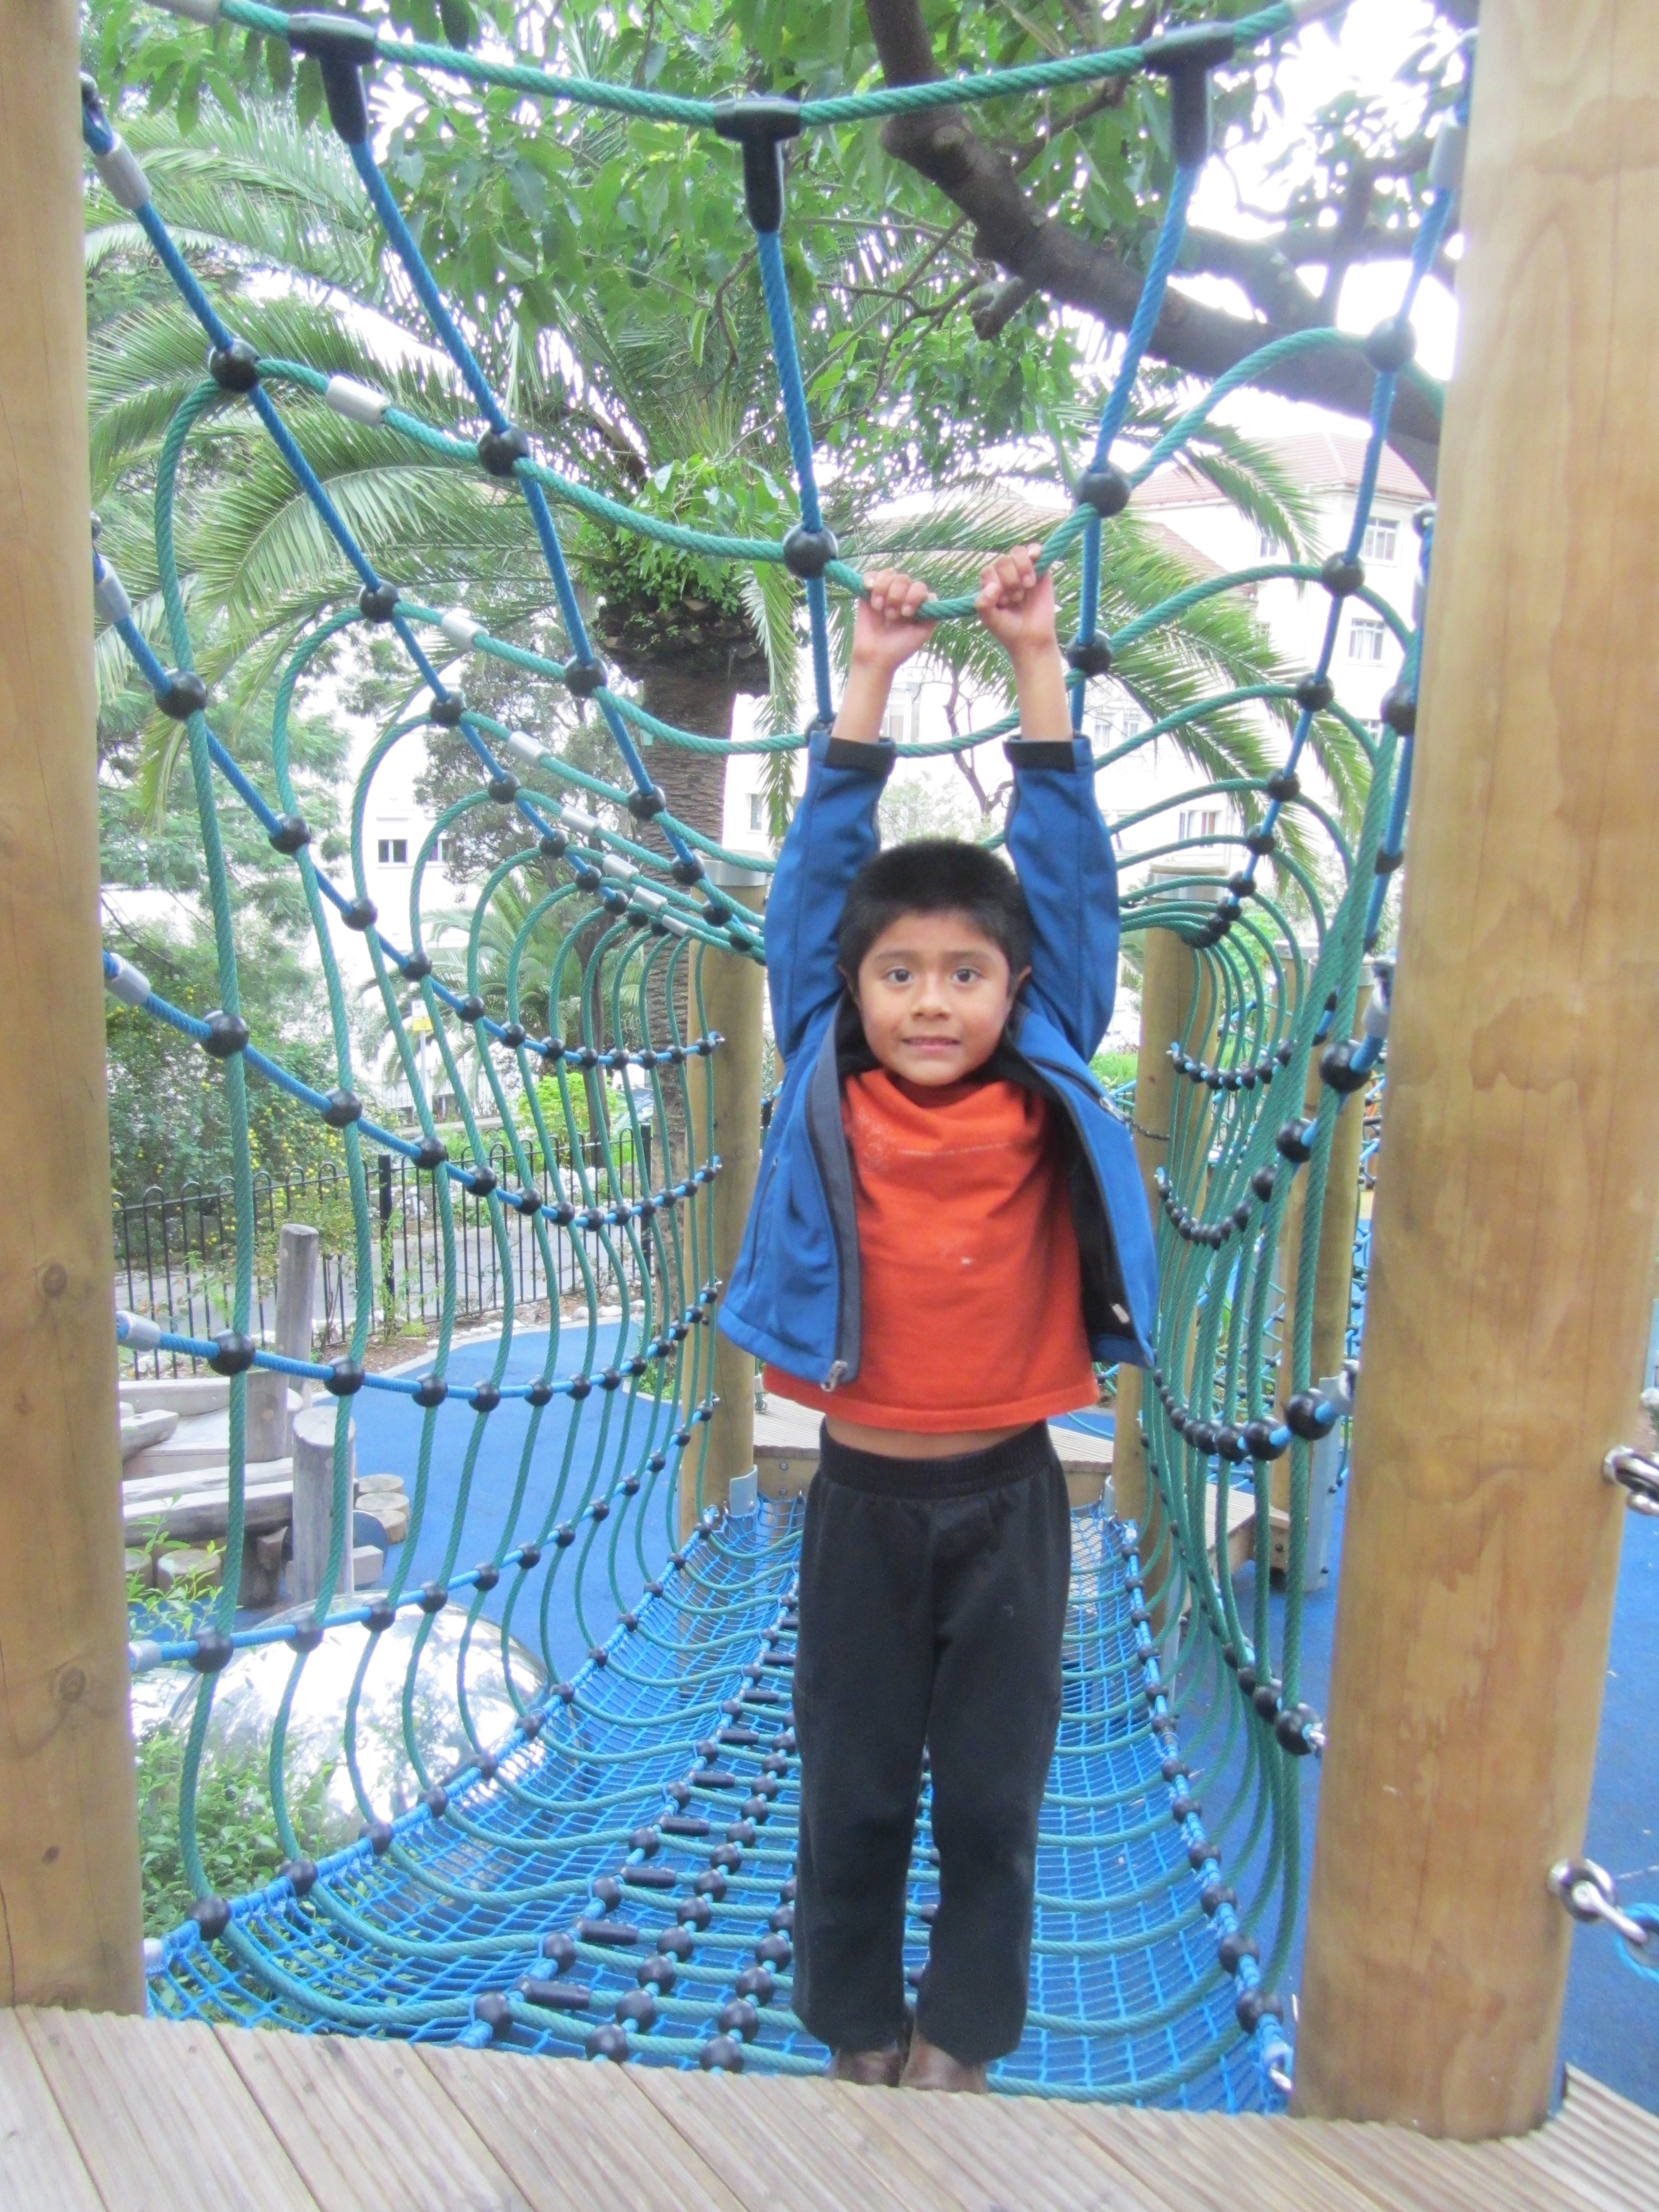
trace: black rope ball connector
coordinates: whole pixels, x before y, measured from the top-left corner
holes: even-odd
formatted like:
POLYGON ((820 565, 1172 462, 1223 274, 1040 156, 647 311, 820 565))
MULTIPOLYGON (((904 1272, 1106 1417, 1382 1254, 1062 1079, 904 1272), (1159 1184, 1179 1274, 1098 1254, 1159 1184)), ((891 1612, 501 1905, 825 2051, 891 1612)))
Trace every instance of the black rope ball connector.
POLYGON ((543 1201, 538 1193, 529 1188, 519 1193, 510 1202, 514 1204, 521 1218, 532 1220, 541 1209, 543 1201))
POLYGON ((1295 1437, 1313 1443, 1326 1435, 1333 1425, 1328 1401, 1312 1393, 1301 1392, 1294 1395, 1286 1401, 1284 1410, 1285 1420, 1295 1437))
POLYGON ((474 2015, 478 2023, 488 2028, 493 2040, 504 2040, 510 2035, 513 2023, 511 2000, 504 1992, 488 1991, 479 1995, 474 2001, 474 2015))
POLYGON ((229 1376, 246 1372, 254 1364, 256 1347, 251 1337, 233 1330, 219 1332, 214 1338, 216 1348, 207 1363, 216 1374, 229 1376))
POLYGON ((1278 770, 1267 780, 1264 788, 1268 799, 1282 805, 1298 796, 1302 788, 1299 777, 1293 770, 1278 770))
POLYGON ((556 826, 541 835, 538 849, 543 859, 556 860, 563 856, 568 848, 568 837, 562 828, 556 826))
POLYGON ((486 1414, 495 1410, 501 1403, 501 1395, 498 1386, 485 1380, 477 1383, 469 1394, 468 1402, 475 1412, 486 1414))
POLYGON ((1414 358, 1417 345, 1416 334, 1409 320, 1401 317, 1389 317, 1376 325, 1364 341, 1364 351, 1368 364, 1380 374, 1397 374, 1414 358))
POLYGON ((521 426, 511 425, 504 430, 488 429, 478 438, 477 448, 479 461, 487 472, 499 478, 506 479, 513 477, 517 462, 530 459, 531 448, 527 434, 521 426))
POLYGON ((209 349, 206 358, 207 372, 216 384, 225 392, 240 394, 251 391, 260 382, 257 351, 246 338, 235 337, 228 348, 216 346, 209 349))
POLYGON ((519 779, 510 772, 503 771, 490 779, 487 786, 488 795, 494 803, 505 806, 512 805, 516 799, 520 789, 519 779))
POLYGON ((394 1838, 391 1823, 379 1820, 369 1822, 364 1828, 362 1839, 368 1842, 373 1855, 377 1857, 385 1856, 389 1851, 394 1838))
POLYGON ((1255 1419, 1246 1424, 1242 1433, 1246 1449, 1252 1459, 1266 1462, 1279 1457, 1287 1447, 1282 1443, 1275 1443, 1273 1425, 1264 1419, 1255 1419))
POLYGON ((1131 498, 1131 487, 1125 473, 1109 461, 1100 466, 1089 469, 1079 478, 1075 490, 1075 505, 1090 508, 1103 520, 1114 518, 1126 508, 1131 498))
POLYGON ((1187 168, 1203 163, 1210 149, 1209 71, 1233 58, 1237 40, 1230 28, 1194 24, 1154 37, 1142 44, 1143 64, 1149 73, 1164 75, 1170 83, 1170 147, 1176 165, 1187 168))
POLYGON ((378 908, 373 900, 365 896, 352 899, 342 911, 342 919, 346 927, 357 933, 366 933, 374 926, 378 920, 378 908))
POLYGON ((1283 2018, 1282 2001, 1272 1993, 1253 1989, 1241 1990, 1235 2007, 1235 2015, 1240 2028, 1247 2034, 1253 2034, 1265 2017, 1283 2018))
POLYGON ((476 994, 469 994, 459 1000, 455 1009, 459 1018, 469 1023, 476 1023, 484 1018, 486 1009, 483 1000, 476 994))
POLYGON ((523 1025, 515 1022, 510 1022, 501 1029, 499 1042, 504 1046, 512 1049, 516 1049, 526 1042, 527 1033, 523 1025))
POLYGON ((229 1637, 216 1630, 204 1627, 197 1631, 195 1638, 196 1648, 189 1661, 191 1667, 199 1674, 216 1674, 222 1670, 234 1655, 234 1646, 229 1637))
POLYGON ((389 583, 380 582, 375 585, 362 586, 358 595, 358 607, 362 617, 371 623, 380 624, 390 621, 398 603, 398 587, 389 583))
POLYGON ((183 723, 193 714, 204 708, 208 697, 207 687, 202 678, 193 671, 172 671, 169 674, 167 688, 157 696, 157 704, 161 711, 171 719, 183 723))
POLYGON ((377 53, 376 26, 373 21, 342 14, 301 12, 290 15, 285 27, 289 43, 295 52, 314 58, 319 62, 331 121, 342 140, 349 146, 365 143, 368 135, 368 122, 360 66, 374 62, 377 53))
POLYGON ((448 1395, 448 1386, 446 1381, 434 1376, 422 1377, 413 1394, 413 1404, 423 1410, 429 1410, 443 1405, 448 1395))
POLYGON ((327 1093, 327 1103, 321 1114, 325 1124, 331 1128, 343 1129, 360 1121, 363 1111, 362 1101, 354 1092, 337 1087, 327 1093))
POLYGON ((1253 877, 1241 870, 1234 872, 1227 880, 1227 889, 1235 899, 1241 901, 1255 895, 1257 888, 1253 877))
POLYGON ((1073 670, 1088 678, 1103 676, 1110 671, 1114 661, 1112 648, 1106 639, 1097 637, 1086 641, 1074 641, 1066 647, 1066 659, 1073 670))
POLYGON ((1200 1893, 1200 1906, 1207 1917, 1212 1917, 1224 1905, 1237 1905, 1237 1900, 1235 1890, 1218 1879, 1206 1882, 1200 1893))
POLYGON ((466 709, 465 695, 457 690, 434 699, 428 711, 428 720, 436 726, 453 729, 458 727, 466 709))
POLYGON ((1304 711, 1313 713, 1323 711, 1332 704, 1334 697, 1334 685, 1328 678, 1310 674, 1299 680, 1293 695, 1296 705, 1304 711))
POLYGON ((1277 1170, 1270 1164, 1264 1164, 1254 1172, 1250 1179, 1250 1188, 1256 1197, 1264 1204, 1270 1201, 1273 1194, 1277 1181, 1277 1170))
POLYGON ((836 536, 826 526, 812 532, 799 522, 786 533, 782 544, 783 564, 789 573, 800 580, 808 580, 822 577, 830 562, 838 558, 839 548, 836 536))
POLYGON ((563 678, 568 690, 574 696, 584 699, 591 697, 606 684, 607 672, 603 663, 591 657, 584 659, 573 659, 565 665, 563 678))
POLYGON ((741 2043, 728 2035, 720 2035, 705 2043, 699 2054, 699 2066, 706 2072, 719 2070, 740 2073, 744 2070, 743 2048, 741 2043))
POLYGON ((389 1600, 380 1600, 370 1604, 367 1610, 364 1625, 373 1633, 381 1633, 392 1627, 396 1620, 397 1608, 389 1600))
POLYGON ((291 1632, 289 1639, 292 1649, 297 1653, 308 1654, 320 1648, 325 1632, 319 1623, 313 1620, 296 1625, 291 1632))
POLYGON ((306 1856, 283 1862, 278 1870, 279 1875, 289 1881, 295 1898, 302 1899, 311 1893, 319 1876, 315 1862, 306 1856))
POLYGON ((1306 1125, 1301 1121, 1292 1120, 1283 1125, 1275 1136, 1275 1147, 1282 1158, 1293 1164, 1304 1164, 1311 1156, 1311 1145, 1306 1133, 1306 1125))
POLYGON ((1396 688, 1389 690, 1381 703, 1381 718, 1386 726, 1402 737, 1414 736, 1417 724, 1417 699, 1405 694, 1396 688))
POLYGON ((1322 1083, 1340 1095, 1347 1096, 1365 1088, 1372 1078, 1370 1068, 1356 1068, 1352 1063, 1358 1047, 1352 1040, 1343 1039, 1328 1047, 1320 1058, 1319 1071, 1322 1083))
POLYGON ((1243 1930, 1235 1929, 1223 1936, 1217 1947, 1216 1957, 1218 1964, 1229 1974, 1236 1973, 1242 1960, 1246 1958, 1257 1959, 1260 1955, 1259 1946, 1255 1939, 1243 1930))
POLYGON ((1271 855, 1276 848, 1276 836, 1271 830, 1258 827, 1247 833, 1243 841, 1249 850, 1259 859, 1271 855))
POLYGON ((1363 562, 1358 559, 1348 559, 1340 552, 1331 555, 1322 564, 1320 573, 1320 581, 1334 599, 1346 598, 1358 592, 1365 582, 1365 573, 1363 562))
POLYGON ((417 1169, 434 1173, 442 1169, 448 1160, 447 1149, 440 1139, 434 1135, 422 1139, 415 1150, 414 1163, 417 1169))
POLYGON ((418 982, 430 976, 433 971, 432 961, 423 952, 416 951, 410 953, 402 963, 402 972, 405 979, 412 982, 418 982))
POLYGON ((684 887, 690 887, 702 880, 705 873, 705 866, 701 857, 694 853, 683 860, 677 860, 672 864, 670 872, 676 882, 684 887))
POLYGON ((449 1601, 449 1593, 446 1583, 435 1579, 423 1584, 419 1593, 419 1604, 422 1613, 434 1616, 446 1608, 449 1601))
POLYGON ((269 842, 275 850, 289 857, 295 855, 310 842, 311 832, 303 817, 296 813, 288 813, 278 817, 275 827, 269 832, 269 842))
POLYGON ((776 234, 781 228, 784 203, 782 144, 799 134, 801 127, 799 102, 783 95, 756 94, 715 102, 714 119, 716 134, 739 145, 742 150, 745 206, 752 228, 758 233, 776 234))
POLYGON ((576 1944, 568 1933, 558 1931, 546 1934, 542 1940, 540 1954, 550 1961, 557 1972, 563 1973, 574 1965, 577 1956, 576 1944))
POLYGON ((485 1198, 497 1188, 497 1179, 493 1170, 486 1165, 474 1169, 464 1178, 465 1187, 470 1194, 477 1198, 485 1198))
POLYGON ((656 2023, 658 2014, 654 1992, 647 1985, 624 1993, 616 2001, 615 2012, 617 2019, 641 2032, 648 2032, 656 2023))
POLYGON ((737 1976, 734 1986, 738 1997, 749 1999, 755 2005, 763 2008, 770 2004, 775 1993, 775 1985, 773 1975, 767 1967, 757 1966, 746 1968, 737 1976))
POLYGON ((1280 1711, 1274 1726, 1275 1739, 1282 1749, 1293 1757, 1308 1756, 1314 1747, 1310 1739, 1310 1730, 1320 1725, 1319 1716, 1306 1704, 1297 1704, 1280 1711))
POLYGON ((667 804, 665 794, 659 786, 653 784, 646 790, 635 790, 629 794, 627 800, 628 811, 638 821, 647 822, 666 811, 667 804))
POLYGON ((1258 1682, 1253 1692, 1252 1702, 1256 1716, 1269 1723, 1275 1723, 1282 1705, 1282 1684, 1277 1679, 1270 1678, 1258 1682))
POLYGON ((221 1010, 214 1010, 204 1018, 208 1036, 201 1041, 203 1048, 210 1056, 221 1060, 231 1059, 246 1049, 250 1041, 250 1034, 246 1022, 221 1010))
POLYGON ((224 1899, 216 1896, 196 1899, 187 1909, 185 1917, 195 1923, 202 1938, 210 1942, 222 1936, 230 1924, 232 1917, 230 1905, 224 1899))
POLYGON ((744 2042, 752 2041, 759 2030, 759 2016, 755 2006, 745 1999, 735 1998, 723 2005, 716 2016, 716 2024, 723 2034, 736 2035, 744 2042))
POLYGON ((365 1374, 362 1365, 348 1358, 332 1363, 323 1386, 329 1395, 337 1397, 352 1396, 359 1393, 365 1385, 365 1374))

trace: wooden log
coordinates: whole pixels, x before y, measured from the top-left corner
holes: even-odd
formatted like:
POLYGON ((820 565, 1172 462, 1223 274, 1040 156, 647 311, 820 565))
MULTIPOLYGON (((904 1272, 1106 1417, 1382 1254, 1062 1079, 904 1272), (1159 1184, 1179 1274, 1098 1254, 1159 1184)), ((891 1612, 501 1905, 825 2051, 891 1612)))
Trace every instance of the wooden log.
MULTIPOLYGON (((713 1187, 713 1276, 723 1284, 732 1278, 752 1199, 759 1165, 764 969, 747 956, 709 951, 702 954, 702 989, 707 1024, 725 1040, 709 1060, 696 1064, 713 1092, 714 1149, 722 1165, 713 1187)), ((705 1359, 713 1350, 715 1405, 702 1465, 702 1505, 725 1505, 732 1481, 754 1468, 754 1357, 710 1328, 703 1346, 705 1359)), ((764 879, 756 871, 712 862, 709 877, 730 902, 758 914, 763 902, 764 879)), ((695 1441, 684 1455, 679 1495, 679 1528, 682 1540, 690 1532, 699 1510, 696 1480, 697 1449, 695 1441)), ((698 1091, 693 1087, 693 1140, 701 1144, 704 1125, 698 1091)))
MULTIPOLYGON (((284 1224, 278 1237, 276 1310, 273 1349, 285 1357, 309 1361, 313 1348, 313 1331, 320 1239, 316 1228, 290 1221, 284 1224)), ((289 1447, 289 1377, 269 1370, 255 1370, 247 1379, 246 1450, 249 1459, 269 1460, 283 1455, 289 1447)))
POLYGON ((135 1799, 129 1720, 100 942, 77 19, 70 0, 0 0, 0 992, 7 1024, 0 1086, 9 1199, 0 1212, 0 2002, 142 2011, 144 2005, 135 1799))
POLYGON ((1600 1474, 1603 1454, 1631 1434, 1647 1337, 1659 1183, 1659 802, 1651 741, 1659 720, 1658 228, 1659 12, 1649 0, 1486 0, 1469 152, 1458 362, 1446 409, 1411 834, 1389 1047, 1387 1152, 1379 1182, 1295 2073, 1297 2109, 1475 2138, 1533 2129, 1548 2112, 1571 1924, 1545 1887, 1550 1864, 1583 1845, 1620 1540, 1622 1501, 1600 1474))
MULTIPOLYGON (((293 1473, 292 1510, 293 1555, 289 1571, 289 1595, 295 1604, 310 1603, 324 1588, 334 1528, 333 1462, 337 1401, 331 1399, 307 1408, 294 1418, 291 1425, 293 1473)), ((337 1597, 353 1590, 353 1547, 348 1525, 336 1589, 337 1597)), ((349 1427, 347 1515, 350 1516, 355 1490, 355 1425, 349 1427)))

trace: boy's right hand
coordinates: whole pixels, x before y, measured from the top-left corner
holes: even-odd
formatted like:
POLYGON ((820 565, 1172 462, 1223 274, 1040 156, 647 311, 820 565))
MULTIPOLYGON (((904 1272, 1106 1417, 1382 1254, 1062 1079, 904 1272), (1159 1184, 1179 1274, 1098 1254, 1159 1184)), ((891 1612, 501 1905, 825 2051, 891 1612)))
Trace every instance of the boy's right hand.
POLYGON ((866 578, 867 595, 857 604, 851 657, 854 666, 890 678, 908 659, 927 643, 934 623, 918 619, 918 611, 930 595, 927 585, 896 570, 882 568, 866 578))

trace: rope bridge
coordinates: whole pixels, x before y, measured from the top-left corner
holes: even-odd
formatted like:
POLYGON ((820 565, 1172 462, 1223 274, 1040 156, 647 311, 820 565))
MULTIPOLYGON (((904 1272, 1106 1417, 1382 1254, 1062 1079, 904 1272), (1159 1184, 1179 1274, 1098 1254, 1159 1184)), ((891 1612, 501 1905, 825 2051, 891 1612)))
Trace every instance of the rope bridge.
MULTIPOLYGON (((823 2063, 789 2008, 798 1770, 790 1699, 799 1504, 733 1514, 705 1501, 715 1304, 713 1034, 702 1011, 712 957, 762 957, 756 919, 710 879, 708 860, 752 861, 677 821, 647 767, 653 745, 726 746, 672 727, 611 683, 586 627, 555 518, 570 513, 709 560, 780 564, 801 581, 817 720, 835 713, 828 594, 863 587, 824 522, 785 277, 782 147, 802 131, 1154 72, 1169 82, 1176 180, 1073 512, 1047 538, 1042 564, 1079 562, 1081 615, 1069 654, 1075 727, 1089 690, 1138 639, 1175 629, 1200 599, 1285 576, 1329 595, 1323 642, 1300 678, 1187 706, 1104 752, 1100 772, 1224 706, 1255 700, 1289 734, 1282 763, 1258 785, 1210 786, 1255 817, 1224 888, 1204 848, 1238 847, 1236 832, 1127 851, 1126 929, 1174 932, 1193 950, 1199 980, 1182 1036, 1167 1041, 1177 1070, 1165 1165, 1159 1364, 1142 1411, 1155 1490, 1146 1534, 1098 1509, 1075 1514, 1064 1717, 1042 1820, 1031 2011, 1024 2042, 994 2070, 1002 2089, 1231 2106, 1276 2105, 1291 2063, 1278 1995, 1301 1893, 1298 1762, 1322 1742, 1318 1717, 1300 1700, 1310 1452, 1341 1415, 1311 1372, 1314 1285, 1333 1135, 1345 1103, 1372 1081, 1384 1023, 1352 1035, 1367 952, 1401 853, 1410 778, 1418 637, 1367 584, 1360 555, 1413 307, 1450 215, 1459 125, 1438 156, 1399 312, 1364 342, 1323 329, 1278 343, 1362 350, 1376 374, 1369 440, 1347 544, 1322 564, 1273 561, 1189 586, 1109 635, 1098 625, 1103 532, 1262 358, 1224 376, 1158 440, 1131 474, 1113 456, 1207 150, 1208 71, 1329 9, 1318 0, 1111 52, 842 99, 706 101, 558 76, 248 0, 173 0, 177 13, 284 39, 319 62, 336 131, 479 424, 471 441, 237 337, 170 235, 139 167, 87 82, 83 131, 94 167, 143 229, 208 342, 208 373, 175 412, 160 455, 155 541, 165 651, 144 634, 108 562, 94 550, 97 600, 161 707, 184 726, 217 953, 219 1005, 198 1012, 167 1003, 130 962, 106 953, 106 986, 216 1063, 235 1151, 232 1325, 210 1339, 124 1314, 127 1351, 183 1355, 230 1377, 228 1561, 242 1556, 246 1375, 255 1368, 319 1385, 335 1401, 333 1543, 324 1587, 311 1613, 246 1625, 233 1572, 208 1613, 173 1639, 133 1645, 133 1668, 198 1676, 178 1810, 191 1916, 151 1941, 151 2009, 164 2014, 777 2073, 823 2063), (545 465, 508 419, 396 206, 371 147, 362 67, 507 86, 550 109, 588 106, 731 140, 740 159, 794 471, 799 519, 779 543, 684 528, 602 496, 545 465), (253 409, 359 586, 283 668, 258 781, 216 737, 208 688, 195 672, 173 499, 191 441, 227 406, 253 409), (320 405, 401 447, 510 485, 525 500, 568 650, 561 662, 490 635, 462 610, 428 606, 372 565, 305 454, 320 405), (356 1296, 344 1357, 329 1364, 273 1353, 255 1341, 247 1073, 281 1086, 341 1134, 352 1206, 356 1296), (336 1085, 325 1092, 262 1052, 239 1011, 246 956, 221 842, 221 809, 246 807, 295 871, 311 916, 331 1029, 336 1085), (349 881, 320 866, 289 775, 295 686, 343 635, 389 633, 431 702, 397 719, 368 755, 351 800, 349 881), (269 1790, 283 1871, 265 1889, 230 1899, 212 1895, 202 1860, 196 1798, 220 1676, 239 1651, 277 1644, 293 1653, 269 1748, 269 1790), (366 1362, 376 1243, 365 1160, 399 1152, 431 1181, 445 1296, 434 1347, 420 1375, 373 1372, 366 1362), (409 915, 383 921, 363 869, 366 803, 389 752, 429 724, 459 733, 477 762, 477 786, 434 822, 413 860, 409 915), (530 1222, 547 1283, 573 1252, 582 1309, 542 1328, 508 1304, 483 1374, 455 1354, 455 1206, 458 1188, 485 1202, 508 1284, 510 1210, 530 1222), (350 1522, 349 1418, 362 1394, 397 1393, 420 1409, 410 1528, 384 1592, 336 1601, 350 1522), (308 1663, 325 1642, 357 1653, 343 1746, 362 1833, 348 1849, 307 1857, 287 1773, 287 1731, 308 1663), (592 703, 619 763, 612 782, 471 706, 439 671, 459 653, 507 665, 592 703), (472 809, 510 809, 525 831, 477 891, 465 989, 446 983, 423 937, 422 883, 441 839, 472 809), (334 931, 360 932, 420 1133, 380 1126, 357 1089, 334 931), (402 1704, 410 1808, 389 1817, 359 1759, 365 1674, 383 1638, 409 1632, 402 1704), (622 1126, 597 1131, 602 1161, 568 1141, 602 1070, 642 1071, 663 1147, 654 1189, 624 1188, 622 1126), (1378 730, 1348 714, 1330 678, 1346 601, 1385 623, 1405 652, 1378 730), (1304 793, 1297 775, 1322 717, 1346 731, 1367 769, 1356 836, 1304 793), (418 1743, 416 1698, 441 1647, 471 1742, 458 1769, 429 1771, 418 1743), (1254 1490, 1254 1603, 1242 1619, 1230 1572, 1217 1571, 1231 1489, 1254 1490), (491 904, 517 889, 505 1021, 486 1012, 479 969, 491 904), (411 991, 464 1125, 459 1158, 441 1139, 412 1036, 411 991), (1281 1607, 1270 1596, 1270 1469, 1288 1453, 1291 1560, 1281 1607), (514 1720, 487 1741, 468 1704, 486 1657, 502 1668, 514 1720), (513 1172, 496 1176, 459 1056, 477 1054, 513 1172), (552 1650, 555 1604, 573 1601, 586 1657, 562 1680, 552 1650), (448 1532, 429 1524, 435 1471, 459 1467, 448 1532), (1289 810, 1328 848, 1322 870, 1285 841, 1289 810), (488 1555, 460 1557, 468 1510, 489 1516, 488 1555), (441 1565, 411 1586, 422 1539, 442 1539, 441 1565), (1299 1221, 1295 1296, 1281 1310, 1291 1225, 1299 1221), (558 1007, 580 996, 581 1041, 558 1033, 558 1007), (1285 887, 1313 917, 1311 951, 1299 944, 1285 887), (524 1004, 552 1010, 549 1036, 532 1033, 524 1004)), ((924 1776, 915 1841, 907 1960, 914 1983, 938 1890, 924 1776)), ((630 1156, 642 1157, 644 1082, 623 1084, 630 1156)))

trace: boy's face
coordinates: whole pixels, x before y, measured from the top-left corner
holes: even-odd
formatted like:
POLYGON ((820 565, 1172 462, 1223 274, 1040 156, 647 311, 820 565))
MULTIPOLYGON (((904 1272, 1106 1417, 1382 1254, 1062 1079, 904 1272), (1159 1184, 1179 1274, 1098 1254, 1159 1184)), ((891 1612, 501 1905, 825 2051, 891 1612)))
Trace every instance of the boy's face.
POLYGON ((850 981, 869 1047, 882 1067, 919 1085, 941 1086, 964 1079, 990 1059, 1001 1036, 1017 992, 1030 969, 1015 977, 1003 952, 964 912, 902 915, 874 941, 850 981))

